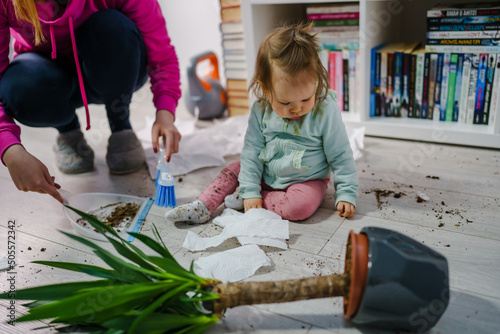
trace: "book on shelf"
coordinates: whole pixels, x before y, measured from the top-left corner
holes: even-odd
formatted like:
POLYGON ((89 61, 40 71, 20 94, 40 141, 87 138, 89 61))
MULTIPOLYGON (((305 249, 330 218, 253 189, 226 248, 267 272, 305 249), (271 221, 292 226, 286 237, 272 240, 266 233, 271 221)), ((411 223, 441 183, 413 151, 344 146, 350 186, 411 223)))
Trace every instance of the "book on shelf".
POLYGON ((462 46, 489 47, 500 46, 500 38, 480 38, 458 39, 451 38, 449 39, 426 39, 426 45, 449 46, 462 46))
POLYGON ((317 27, 341 26, 359 26, 359 19, 340 19, 336 20, 315 20, 313 21, 313 25, 317 27))
POLYGON ((336 81, 335 74, 336 76, 335 57, 335 51, 328 51, 328 70, 329 82, 329 86, 332 90, 336 91, 336 81))
POLYGON ((343 86, 343 75, 344 71, 343 58, 342 51, 335 51, 335 84, 337 96, 337 104, 338 104, 341 111, 342 111, 344 107, 343 86))
POLYGON ((438 120, 444 119, 444 113, 446 108, 446 104, 441 101, 446 98, 446 93, 443 92, 446 91, 448 82, 449 64, 449 53, 445 58, 445 54, 438 54, 437 68, 436 73, 436 81, 434 89, 434 100, 433 119, 438 120), (441 89, 443 86, 443 90, 441 89))
POLYGON ((466 119, 468 102, 468 94, 470 85, 472 54, 464 54, 462 74, 462 83, 461 88, 459 108, 458 117, 458 123, 466 123, 466 119))
POLYGON ((414 90, 414 73, 411 68, 412 64, 412 54, 415 49, 419 47, 420 42, 414 42, 412 43, 407 43, 402 51, 401 83, 401 96, 400 109, 397 114, 401 117, 407 117, 409 112, 410 107, 410 103, 414 103, 410 99, 410 90, 414 90), (410 88, 411 84, 413 87, 410 88))
POLYGON ((247 65, 246 61, 225 61, 224 64, 225 69, 236 69, 247 70, 247 65))
POLYGON ((248 77, 248 70, 246 69, 234 69, 226 68, 224 72, 227 79, 245 79, 245 81, 248 77))
POLYGON ((484 101, 483 112, 482 116, 481 123, 487 125, 489 122, 489 113, 491 112, 490 107, 491 103, 491 99, 496 62, 497 54, 488 54, 487 57, 487 67, 485 84, 484 101))
POLYGON ((349 50, 348 69, 348 85, 349 89, 348 92, 349 96, 349 100, 348 111, 351 112, 356 112, 356 56, 356 51, 354 50, 349 50))
POLYGON ((224 50, 231 50, 229 49, 236 50, 244 50, 245 48, 244 38, 236 38, 234 39, 223 39, 222 42, 222 46, 224 50))
POLYGON ((356 30, 359 34, 359 26, 313 26, 311 30, 312 33, 331 32, 356 32, 356 30))
POLYGON ((233 79, 229 78, 226 82, 227 90, 242 90, 246 91, 248 89, 246 79, 233 79))
POLYGON ((422 99, 422 104, 420 112, 420 118, 424 118, 425 119, 427 118, 428 106, 428 102, 429 82, 430 58, 431 54, 429 53, 425 53, 424 62, 423 80, 422 99))
POLYGON ((453 121, 453 114, 455 99, 455 95, 457 70, 458 54, 451 54, 449 62, 449 72, 448 91, 446 100, 444 100, 445 106, 444 105, 445 113, 445 118, 444 120, 449 122, 453 121))
POLYGON ((430 57, 429 72, 428 85, 428 101, 426 114, 421 116, 422 118, 433 119, 434 113, 435 90, 437 74, 438 56, 437 54, 431 54, 430 57))
POLYGON ((241 53, 223 53, 223 60, 224 62, 239 61, 246 62, 246 56, 243 52, 241 53))
POLYGON ((240 21, 230 21, 226 22, 221 22, 220 25, 220 29, 221 33, 225 34, 242 33, 243 33, 243 23, 240 21))
POLYGON ((425 48, 420 48, 413 52, 416 58, 415 69, 415 93, 413 106, 413 110, 410 109, 409 112, 408 117, 415 118, 421 118, 422 103, 422 99, 424 82, 424 62, 426 53, 425 52, 425 48))
POLYGON ((315 14, 336 13, 344 13, 359 12, 360 8, 359 4, 329 4, 327 5, 316 5, 308 6, 306 9, 306 14, 315 14))
POLYGON ((248 97, 240 97, 230 96, 228 95, 227 103, 228 105, 244 107, 249 107, 249 102, 248 97))
POLYGON ((239 6, 221 7, 221 16, 222 22, 239 21, 243 20, 242 19, 241 7, 238 5, 239 6))
POLYGON ((467 101, 467 106, 465 118, 465 124, 473 124, 476 96, 476 90, 477 84, 478 74, 479 54, 472 54, 471 61, 470 79, 469 86, 467 101))
POLYGON ((241 0, 220 0, 220 3, 221 7, 229 7, 240 6, 241 4, 241 0))
POLYGON ((342 83, 343 91, 342 89, 343 101, 343 106, 342 111, 347 112, 349 111, 349 50, 343 50, 342 52, 343 70, 342 83))
POLYGON ((248 101, 248 94, 246 90, 239 90, 227 89, 227 96, 233 98, 246 98, 248 101))
POLYGON ((392 104, 393 100, 393 87, 394 57, 394 53, 402 50, 405 48, 405 44, 401 43, 392 43, 384 45, 375 52, 380 54, 380 96, 381 116, 392 116, 392 112, 393 108, 392 104))
POLYGON ((499 14, 494 16, 475 16, 453 17, 443 17, 439 18, 433 17, 427 17, 426 21, 428 25, 437 24, 489 24, 493 23, 500 24, 500 18, 499 14))
POLYGON ((427 31, 430 32, 440 31, 445 32, 468 32, 483 31, 500 30, 500 24, 495 22, 494 23, 480 24, 427 24, 427 31))
POLYGON ((464 54, 457 54, 456 76, 455 85, 455 90, 453 99, 452 116, 452 120, 453 122, 457 122, 458 120, 460 101, 462 85, 463 70, 464 64, 464 54))
POLYGON ((355 19, 359 19, 359 12, 348 12, 346 13, 327 13, 311 14, 307 14, 307 20, 313 21, 316 20, 336 20, 355 19))
POLYGON ((381 57, 379 52, 376 52, 387 44, 383 43, 374 47, 371 49, 370 68, 370 117, 379 116, 381 115, 380 94, 380 65, 381 57))
POLYGON ((450 39, 500 39, 500 30, 477 30, 475 31, 429 31, 425 34, 427 39, 445 39, 443 40, 450 39))
POLYGON ((500 54, 497 54, 496 59, 495 66, 495 70, 492 89, 491 104, 490 102, 488 124, 494 124, 496 114, 498 113, 499 105, 500 105, 499 101, 500 95, 500 54))
POLYGON ((439 4, 435 6, 427 11, 427 17, 456 17, 479 16, 483 16, 500 15, 500 5, 493 3, 462 3, 460 4, 439 4))
POLYGON ((487 62, 488 54, 480 54, 479 58, 478 73, 476 91, 474 112, 474 116, 473 123, 476 124, 482 124, 482 116, 484 105, 484 94, 486 78, 487 66, 487 62))

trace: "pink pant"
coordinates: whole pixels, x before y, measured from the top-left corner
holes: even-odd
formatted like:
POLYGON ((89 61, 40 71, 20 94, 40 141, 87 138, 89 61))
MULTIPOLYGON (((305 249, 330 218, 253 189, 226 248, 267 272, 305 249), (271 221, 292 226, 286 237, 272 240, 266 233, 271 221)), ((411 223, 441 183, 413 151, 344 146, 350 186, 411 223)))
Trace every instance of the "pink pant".
MULTIPOLYGON (((289 220, 304 220, 311 216, 318 208, 322 201, 328 186, 329 179, 319 179, 293 184, 283 190, 277 189, 273 189, 263 182, 261 193, 263 200, 263 207, 278 214, 283 218, 289 220)), ((223 202, 225 197, 230 194, 234 193, 238 185, 238 177, 240 170, 240 161, 232 163, 225 167, 217 177, 205 190, 198 198, 206 205, 211 213, 223 202)))

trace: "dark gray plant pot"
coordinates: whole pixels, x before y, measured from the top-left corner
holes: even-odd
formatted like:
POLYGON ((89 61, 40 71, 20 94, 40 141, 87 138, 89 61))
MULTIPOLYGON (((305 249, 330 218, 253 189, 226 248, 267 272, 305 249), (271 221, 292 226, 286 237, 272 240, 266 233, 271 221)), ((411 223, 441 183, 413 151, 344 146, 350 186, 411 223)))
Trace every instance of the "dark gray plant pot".
POLYGON ((422 243, 395 231, 374 227, 364 227, 359 234, 367 236, 368 242, 368 269, 364 288, 358 310, 350 319, 353 324, 386 329, 420 332, 428 330, 436 324, 446 309, 449 302, 450 291, 449 286, 448 265, 445 257, 422 243))

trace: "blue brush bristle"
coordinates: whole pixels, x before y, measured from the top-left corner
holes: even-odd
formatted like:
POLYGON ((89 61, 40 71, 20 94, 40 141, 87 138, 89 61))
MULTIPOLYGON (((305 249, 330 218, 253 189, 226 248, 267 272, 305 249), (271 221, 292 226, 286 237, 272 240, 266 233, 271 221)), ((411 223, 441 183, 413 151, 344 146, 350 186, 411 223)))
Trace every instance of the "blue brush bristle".
POLYGON ((175 207, 176 205, 175 191, 174 186, 164 186, 158 185, 156 191, 155 199, 155 203, 157 206, 166 207, 175 207))

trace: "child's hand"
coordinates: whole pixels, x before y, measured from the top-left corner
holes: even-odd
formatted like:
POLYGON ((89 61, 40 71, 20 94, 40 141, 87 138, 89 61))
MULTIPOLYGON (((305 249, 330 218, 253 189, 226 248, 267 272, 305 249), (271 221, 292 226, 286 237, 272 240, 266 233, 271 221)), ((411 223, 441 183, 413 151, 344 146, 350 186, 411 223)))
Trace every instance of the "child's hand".
POLYGON ((244 206, 244 210, 246 213, 249 209, 258 208, 263 208, 262 203, 263 205, 263 201, 262 198, 248 198, 250 199, 245 199, 243 200, 244 206))
POLYGON ((348 218, 354 215, 355 211, 355 207, 351 203, 340 201, 337 205, 337 209, 339 212, 339 216, 344 216, 342 217, 348 218))

